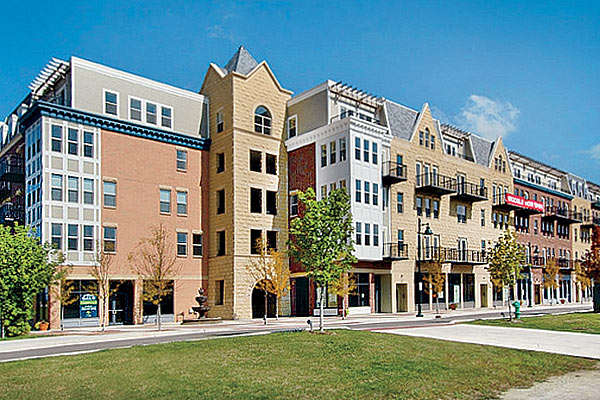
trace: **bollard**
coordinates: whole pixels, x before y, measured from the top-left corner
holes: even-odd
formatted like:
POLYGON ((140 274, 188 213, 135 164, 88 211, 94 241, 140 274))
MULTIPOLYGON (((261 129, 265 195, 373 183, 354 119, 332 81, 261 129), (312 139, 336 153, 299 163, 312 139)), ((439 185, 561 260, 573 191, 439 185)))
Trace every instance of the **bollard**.
POLYGON ((313 329, 313 324, 311 320, 309 319, 308 318, 307 323, 309 325, 309 329, 312 333, 313 329))

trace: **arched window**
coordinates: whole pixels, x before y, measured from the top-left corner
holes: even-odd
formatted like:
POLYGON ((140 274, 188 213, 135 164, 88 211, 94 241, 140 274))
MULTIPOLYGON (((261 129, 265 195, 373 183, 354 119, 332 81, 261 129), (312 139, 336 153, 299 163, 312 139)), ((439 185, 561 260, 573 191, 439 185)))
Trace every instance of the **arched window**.
POLYGON ((254 115, 254 126, 255 132, 270 135, 271 131, 271 114, 264 106, 260 106, 256 108, 254 115))

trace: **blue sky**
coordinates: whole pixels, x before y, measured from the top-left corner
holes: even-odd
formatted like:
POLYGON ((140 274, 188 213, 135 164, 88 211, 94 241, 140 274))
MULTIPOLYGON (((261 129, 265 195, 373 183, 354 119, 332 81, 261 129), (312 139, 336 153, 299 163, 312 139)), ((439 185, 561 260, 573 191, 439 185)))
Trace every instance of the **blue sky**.
POLYGON ((76 55, 188 89, 198 91, 210 61, 223 65, 242 43, 259 60, 266 59, 284 87, 299 93, 328 79, 343 80, 370 92, 418 109, 428 101, 436 117, 490 137, 501 134, 509 148, 600 183, 600 2, 465 1, 441 2, 245 2, 241 3, 186 1, 155 2, 79 1, 52 2, 11 2, 3 5, 0 74, 0 115, 5 116, 25 96, 28 84, 51 57, 67 58, 76 55))

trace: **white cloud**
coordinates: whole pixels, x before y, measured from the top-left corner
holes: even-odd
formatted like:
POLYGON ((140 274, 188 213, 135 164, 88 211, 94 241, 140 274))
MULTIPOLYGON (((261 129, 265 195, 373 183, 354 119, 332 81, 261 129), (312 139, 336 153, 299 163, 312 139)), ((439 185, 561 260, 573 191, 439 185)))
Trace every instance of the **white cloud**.
POLYGON ((600 160, 600 144, 596 144, 598 145, 593 146, 588 152, 591 157, 596 160, 600 160))
POLYGON ((509 102, 505 102, 491 99, 485 96, 472 94, 467 100, 456 118, 456 123, 463 128, 491 140, 495 140, 499 136, 505 137, 516 130, 517 125, 517 121, 520 111, 509 102))
POLYGON ((228 40, 233 43, 235 41, 234 37, 231 32, 226 31, 223 27, 222 25, 211 25, 206 28, 206 34, 207 38, 214 39, 223 39, 228 40))

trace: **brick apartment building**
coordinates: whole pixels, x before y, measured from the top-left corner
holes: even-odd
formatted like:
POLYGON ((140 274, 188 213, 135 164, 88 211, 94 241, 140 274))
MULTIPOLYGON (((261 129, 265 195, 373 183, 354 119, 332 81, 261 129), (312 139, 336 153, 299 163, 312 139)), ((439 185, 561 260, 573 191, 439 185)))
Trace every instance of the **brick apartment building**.
MULTIPOLYGON (((271 248, 285 248, 290 220, 299 214, 297 191, 313 188, 319 199, 335 188, 345 188, 350 192, 358 263, 353 267, 358 290, 344 300, 327 291, 325 313, 337 315, 343 300, 348 302, 351 313, 392 313, 434 308, 434 299, 423 278, 434 259, 441 259, 447 284, 438 299, 442 308, 490 307, 505 304, 509 292, 493 286, 487 271, 486 251, 506 229, 516 229, 528 255, 526 269, 511 295, 528 303, 574 302, 590 296, 574 279, 573 266, 589 247, 591 226, 600 223, 600 186, 505 149, 502 140, 490 141, 437 120, 426 103, 418 111, 331 80, 292 97, 292 92, 283 88, 266 62, 257 62, 242 46, 224 67, 211 63, 198 94, 75 57, 67 61, 53 59, 30 86, 30 92, 0 126, 0 223, 29 223, 43 240, 53 243, 65 253, 78 296, 86 296, 96 245, 113 254, 117 268, 113 281, 118 290, 110 300, 111 323, 141 323, 155 320, 156 308, 142 301, 143 282, 127 262, 127 256, 152 225, 162 222, 170 232, 182 270, 173 281, 173 295, 163 302, 163 319, 178 322, 188 315, 198 287, 207 289, 212 316, 233 319, 263 316, 263 296, 246 269, 257 256, 251 243, 262 236, 271 248), (543 268, 550 257, 561 265, 560 288, 555 293, 543 289, 543 268), (417 235, 428 225, 434 235, 417 235)), ((291 291, 283 300, 282 314, 311 315, 318 310, 317 289, 300 268, 291 261, 291 291)), ((65 324, 72 326, 97 324, 97 314, 87 312, 78 301, 65 309, 65 324)), ((37 319, 49 318, 54 328, 59 322, 58 305, 46 292, 38 298, 37 319)))

